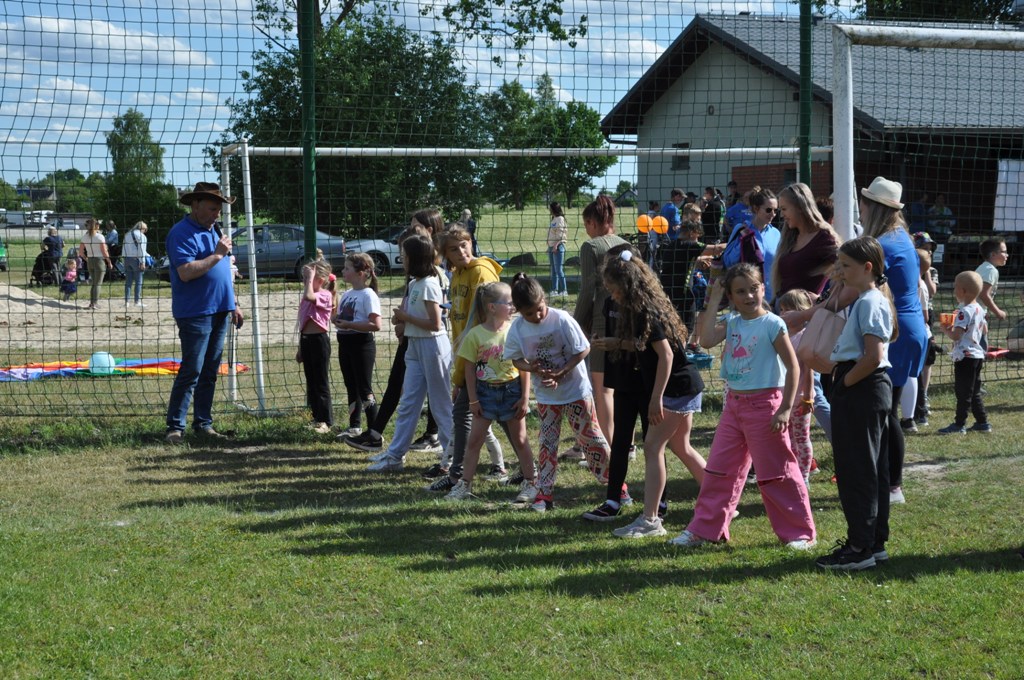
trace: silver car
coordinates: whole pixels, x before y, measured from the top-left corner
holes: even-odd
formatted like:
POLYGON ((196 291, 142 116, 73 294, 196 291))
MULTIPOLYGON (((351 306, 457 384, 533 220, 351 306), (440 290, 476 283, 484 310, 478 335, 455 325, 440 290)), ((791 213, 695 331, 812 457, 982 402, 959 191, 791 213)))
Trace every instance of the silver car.
POLYGON ((396 225, 379 229, 372 235, 366 238, 352 239, 346 242, 347 252, 360 252, 368 254, 374 261, 376 275, 381 276, 393 270, 401 270, 403 266, 398 240, 399 235, 406 229, 406 225, 396 225))
MULTIPOLYGON (((255 255, 255 265, 259 276, 294 276, 301 279, 301 267, 305 260, 305 237, 304 228, 300 225, 274 224, 262 224, 253 227, 253 240, 250 244, 247 228, 239 228, 232 232, 232 253, 236 259, 236 265, 243 276, 249 277, 249 252, 251 247, 255 255)), ((340 272, 344 264, 346 245, 343 238, 316 231, 317 247, 323 251, 324 256, 331 264, 335 271, 340 272)))

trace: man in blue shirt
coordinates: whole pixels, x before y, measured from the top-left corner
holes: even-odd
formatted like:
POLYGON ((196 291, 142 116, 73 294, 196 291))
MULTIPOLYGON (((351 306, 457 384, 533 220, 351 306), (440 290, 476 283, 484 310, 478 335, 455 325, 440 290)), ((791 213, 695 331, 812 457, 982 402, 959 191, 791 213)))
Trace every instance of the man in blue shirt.
POLYGON ((681 224, 680 219, 679 206, 683 203, 684 193, 680 188, 673 188, 670 193, 670 202, 665 203, 661 209, 661 216, 666 218, 668 225, 668 230, 667 234, 670 240, 674 241, 679 238, 681 224))
POLYGON ((190 214, 173 226, 166 240, 172 291, 172 313, 179 330, 182 352, 181 364, 173 385, 168 405, 166 442, 173 444, 182 442, 189 405, 194 397, 193 430, 210 437, 221 437, 212 427, 212 407, 216 382, 229 318, 239 328, 244 320, 235 300, 230 261, 231 238, 214 228, 224 203, 232 203, 234 199, 225 197, 216 183, 199 182, 192 192, 180 196, 180 202, 190 207, 190 214))

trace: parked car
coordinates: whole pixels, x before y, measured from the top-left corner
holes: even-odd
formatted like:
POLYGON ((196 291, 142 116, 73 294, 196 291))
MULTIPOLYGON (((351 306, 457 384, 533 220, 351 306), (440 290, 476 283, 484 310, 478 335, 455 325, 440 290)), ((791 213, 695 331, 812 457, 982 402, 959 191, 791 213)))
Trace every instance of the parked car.
MULTIPOLYGON (((236 264, 241 274, 248 278, 249 274, 249 250, 251 245, 255 254, 257 272, 261 276, 294 276, 301 279, 301 268, 305 258, 305 233, 302 225, 270 224, 253 226, 253 243, 249 243, 248 228, 238 228, 231 233, 232 243, 232 253, 236 258, 236 264)), ((325 257, 336 271, 340 273, 346 251, 346 244, 343 238, 316 231, 317 247, 323 251, 325 257)))
MULTIPOLYGON (((254 246, 257 272, 260 278, 274 276, 292 276, 301 279, 301 268, 305 260, 305 243, 304 228, 300 225, 264 224, 253 227, 254 242, 250 243, 247 228, 237 228, 231 233, 233 254, 240 274, 244 277, 249 278, 249 247, 254 246)), ((346 244, 343 238, 317 231, 317 247, 321 249, 334 270, 340 274, 346 251, 346 244)), ((155 272, 160 280, 170 281, 169 262, 166 256, 158 261, 155 272)))
POLYGON ((61 220, 47 224, 45 228, 56 228, 59 230, 79 230, 83 227, 73 220, 65 220, 61 220))
POLYGON ((350 240, 346 242, 346 251, 351 252, 360 252, 368 254, 373 259, 377 275, 381 276, 393 270, 401 270, 403 266, 400 249, 398 245, 398 237, 405 230, 406 225, 396 225, 379 229, 371 237, 350 240))

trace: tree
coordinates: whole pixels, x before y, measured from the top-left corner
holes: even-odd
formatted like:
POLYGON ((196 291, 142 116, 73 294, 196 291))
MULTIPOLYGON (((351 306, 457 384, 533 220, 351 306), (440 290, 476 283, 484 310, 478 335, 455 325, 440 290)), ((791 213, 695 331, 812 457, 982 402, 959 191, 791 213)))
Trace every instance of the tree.
MULTIPOLYGON (((601 148, 605 146, 605 140, 600 128, 600 114, 582 102, 570 101, 563 107, 559 107, 555 112, 553 129, 540 131, 543 138, 550 141, 550 146, 570 148, 601 148)), ((581 189, 592 186, 592 180, 603 174, 617 162, 617 158, 606 156, 585 157, 581 155, 546 159, 543 171, 546 182, 565 194, 567 207, 571 207, 581 189)))
POLYGON ((113 171, 105 181, 93 174, 82 183, 92 188, 95 199, 92 209, 95 216, 101 219, 112 220, 120 227, 130 226, 140 219, 146 221, 149 227, 151 241, 158 243, 183 212, 177 201, 177 193, 174 187, 163 182, 163 149, 151 137, 149 120, 137 110, 130 109, 122 116, 115 117, 112 132, 106 133, 107 145, 111 158, 113 171))
POLYGON ((162 182, 164 171, 162 158, 164 150, 151 138, 149 120, 139 111, 129 108, 124 115, 114 118, 113 131, 105 133, 108 150, 111 156, 113 176, 122 180, 133 176, 144 183, 157 183, 162 182))
MULTIPOLYGON (((421 5, 421 16, 432 16, 448 23, 450 35, 457 35, 466 40, 481 38, 489 49, 497 43, 506 44, 519 52, 522 61, 522 50, 538 35, 545 35, 557 42, 564 42, 575 48, 577 39, 587 34, 588 16, 582 13, 572 26, 564 24, 561 0, 429 0, 421 5)), ((257 22, 255 26, 272 44, 291 52, 285 41, 296 34, 296 0, 257 0, 255 7, 257 22)), ((318 19, 314 26, 317 41, 334 31, 342 31, 349 20, 358 18, 365 4, 375 5, 377 0, 341 0, 335 5, 332 0, 317 0, 318 19)), ((501 57, 493 57, 494 61, 501 64, 501 57)))
MULTIPOLYGON (((483 145, 478 94, 468 83, 454 48, 439 37, 425 39, 381 14, 353 18, 320 36, 316 44, 316 145, 322 147, 450 147, 483 145)), ((454 217, 464 208, 479 206, 478 160, 463 158, 396 158, 326 157, 317 158, 317 196, 318 224, 359 236, 368 228, 408 221, 408 215, 416 206, 435 205, 454 217)), ((257 52, 254 71, 241 73, 247 98, 231 102, 232 120, 221 140, 226 143, 245 137, 262 146, 301 146, 298 57, 289 51, 257 52)), ((300 222, 302 218, 302 166, 296 158, 258 158, 251 164, 256 209, 275 221, 300 222)), ((208 148, 212 162, 217 150, 208 148)))
MULTIPOLYGON (((486 129, 491 130, 490 144, 497 148, 524 148, 538 145, 539 141, 537 121, 538 105, 534 98, 517 82, 505 81, 496 91, 484 96, 483 113, 486 129)), ((482 177, 485 190, 492 199, 503 207, 513 206, 517 210, 523 210, 526 203, 540 195, 543 181, 541 160, 527 157, 494 158, 482 177)), ((538 113, 543 116, 547 114, 545 109, 538 113)))

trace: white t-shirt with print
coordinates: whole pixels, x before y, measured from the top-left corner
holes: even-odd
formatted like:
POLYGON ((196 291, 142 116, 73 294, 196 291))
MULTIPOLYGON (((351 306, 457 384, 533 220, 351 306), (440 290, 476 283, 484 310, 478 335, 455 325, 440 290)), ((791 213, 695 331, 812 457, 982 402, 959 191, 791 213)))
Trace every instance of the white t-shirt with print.
POLYGON ((954 362, 966 358, 985 359, 985 351, 981 345, 982 338, 987 330, 986 315, 985 309, 975 301, 969 304, 961 306, 957 313, 952 328, 962 328, 964 332, 959 341, 955 343, 950 356, 954 362))
MULTIPOLYGON (((378 295, 370 288, 357 289, 348 289, 338 302, 337 319, 357 323, 368 323, 371 315, 381 316, 381 307, 378 295)), ((351 329, 340 329, 338 334, 358 334, 367 332, 351 329)))
MULTIPOLYGON (((539 323, 531 323, 520 317, 514 320, 506 338, 503 358, 509 360, 521 359, 531 362, 539 360, 545 369, 559 370, 567 365, 571 358, 589 347, 589 343, 579 325, 570 313, 549 307, 546 317, 539 323)), ((583 362, 581 362, 553 388, 545 387, 539 376, 532 381, 538 403, 550 405, 564 405, 592 396, 592 388, 583 362)))

